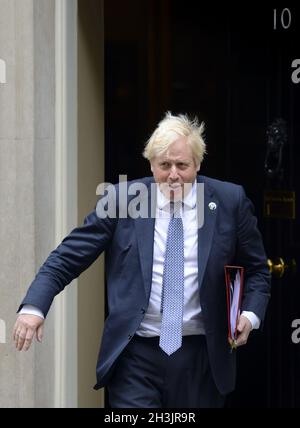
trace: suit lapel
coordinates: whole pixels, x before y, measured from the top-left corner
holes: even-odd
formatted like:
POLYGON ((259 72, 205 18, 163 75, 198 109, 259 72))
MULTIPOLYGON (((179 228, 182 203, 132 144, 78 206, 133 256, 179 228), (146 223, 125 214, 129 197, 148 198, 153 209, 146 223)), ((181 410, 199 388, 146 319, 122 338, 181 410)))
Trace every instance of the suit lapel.
POLYGON ((142 218, 140 217, 134 220, 136 231, 141 268, 143 276, 146 295, 148 297, 151 289, 152 279, 153 256, 154 238, 155 215, 156 201, 156 195, 155 186, 152 186, 152 198, 151 195, 151 182, 148 188, 148 192, 141 197, 141 202, 148 200, 148 218, 142 218))
MULTIPOLYGON (((204 215, 203 224, 198 230, 198 276, 199 288, 201 287, 205 270, 206 268, 209 255, 211 248, 215 225, 217 214, 218 216, 218 201, 209 185, 204 181, 204 201, 202 197, 202 203, 204 203, 203 212, 204 215)), ((203 182, 203 178, 198 176, 198 182, 203 182)), ((199 208, 201 209, 201 205, 199 208)))

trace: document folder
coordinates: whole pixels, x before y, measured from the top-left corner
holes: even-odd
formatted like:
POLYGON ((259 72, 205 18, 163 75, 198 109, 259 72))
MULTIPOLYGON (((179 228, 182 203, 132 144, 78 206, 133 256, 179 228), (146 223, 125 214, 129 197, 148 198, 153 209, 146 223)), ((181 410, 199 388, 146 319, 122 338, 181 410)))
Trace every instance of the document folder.
POLYGON ((232 350, 236 348, 237 330, 237 326, 240 313, 241 303, 243 291, 244 283, 244 268, 240 266, 236 266, 224 265, 225 275, 226 292, 227 302, 227 308, 228 330, 228 340, 232 350))

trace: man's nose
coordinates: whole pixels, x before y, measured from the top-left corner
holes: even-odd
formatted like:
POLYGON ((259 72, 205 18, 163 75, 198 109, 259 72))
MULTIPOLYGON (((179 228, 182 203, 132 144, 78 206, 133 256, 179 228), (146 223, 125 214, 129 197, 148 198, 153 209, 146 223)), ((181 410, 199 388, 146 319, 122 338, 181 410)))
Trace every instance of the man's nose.
POLYGON ((173 165, 171 168, 170 172, 170 176, 169 177, 173 180, 177 179, 178 177, 178 173, 176 165, 173 165))

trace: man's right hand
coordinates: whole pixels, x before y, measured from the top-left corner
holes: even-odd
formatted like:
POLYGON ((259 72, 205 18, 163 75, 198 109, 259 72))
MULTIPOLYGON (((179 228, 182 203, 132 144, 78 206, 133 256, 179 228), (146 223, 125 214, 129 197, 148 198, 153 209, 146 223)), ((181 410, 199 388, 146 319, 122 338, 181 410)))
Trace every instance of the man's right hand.
POLYGON ((15 343, 16 348, 20 351, 22 350, 27 351, 31 345, 33 338, 35 334, 38 341, 41 342, 42 340, 44 319, 36 315, 26 314, 20 314, 17 319, 13 331, 13 339, 15 343))

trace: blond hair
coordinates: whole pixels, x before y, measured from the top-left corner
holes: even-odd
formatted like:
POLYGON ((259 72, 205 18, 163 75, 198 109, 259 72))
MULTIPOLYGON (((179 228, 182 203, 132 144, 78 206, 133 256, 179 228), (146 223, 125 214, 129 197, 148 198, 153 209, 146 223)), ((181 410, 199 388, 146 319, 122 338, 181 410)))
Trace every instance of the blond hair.
POLYGON ((173 115, 168 111, 163 119, 159 123, 157 127, 149 139, 146 143, 143 156, 150 161, 155 157, 160 155, 166 151, 173 142, 181 136, 188 137, 187 142, 190 146, 192 151, 194 160, 196 165, 200 165, 206 152, 206 146, 203 135, 205 126, 203 121, 200 125, 197 117, 191 119, 185 114, 173 115))

